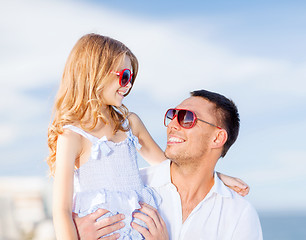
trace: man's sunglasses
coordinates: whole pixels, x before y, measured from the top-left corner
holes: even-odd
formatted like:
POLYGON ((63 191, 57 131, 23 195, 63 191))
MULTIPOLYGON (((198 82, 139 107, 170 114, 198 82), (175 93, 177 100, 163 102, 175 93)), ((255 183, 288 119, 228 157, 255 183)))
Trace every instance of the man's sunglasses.
POLYGON ((197 120, 208 124, 217 128, 222 129, 222 128, 215 125, 206 121, 199 119, 194 112, 189 110, 183 109, 176 109, 172 108, 168 110, 167 111, 164 118, 164 125, 167 127, 170 122, 176 117, 178 122, 181 127, 188 129, 192 128, 195 124, 197 120))
POLYGON ((119 72, 111 71, 111 73, 116 74, 118 77, 119 75, 119 83, 121 87, 124 87, 131 81, 133 74, 130 69, 123 69, 123 70, 119 72))

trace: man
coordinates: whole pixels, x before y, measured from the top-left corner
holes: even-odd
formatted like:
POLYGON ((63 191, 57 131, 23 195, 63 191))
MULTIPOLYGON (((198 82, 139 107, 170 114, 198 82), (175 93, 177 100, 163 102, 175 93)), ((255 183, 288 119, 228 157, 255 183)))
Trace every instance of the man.
MULTIPOLYGON (((168 160, 159 165, 142 170, 142 176, 145 183, 156 189, 163 199, 159 209, 161 219, 158 213, 146 205, 140 210, 148 215, 139 213, 135 214, 136 218, 142 219, 148 226, 147 230, 135 224, 132 225, 148 239, 157 239, 166 238, 164 223, 166 223, 170 239, 181 240, 206 239, 257 240, 262 240, 262 233, 258 216, 254 208, 242 197, 224 185, 215 173, 215 167, 219 158, 225 156, 228 150, 237 138, 239 130, 239 116, 238 111, 234 103, 222 95, 204 90, 191 92, 191 97, 185 100, 174 109, 169 109, 165 116, 165 124, 167 128, 167 145, 165 153, 168 160)), ((120 225, 120 221, 114 225, 106 224, 96 232, 103 230, 111 231, 120 225)), ((114 223, 119 220, 114 218, 109 222, 114 223)), ((82 224, 79 225, 77 220, 78 229, 82 228, 82 224)))

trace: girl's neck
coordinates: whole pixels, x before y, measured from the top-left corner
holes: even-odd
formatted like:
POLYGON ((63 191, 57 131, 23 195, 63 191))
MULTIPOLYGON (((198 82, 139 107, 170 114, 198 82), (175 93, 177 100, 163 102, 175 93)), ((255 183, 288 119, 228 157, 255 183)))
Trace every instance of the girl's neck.
MULTIPOLYGON (((112 122, 111 116, 110 115, 109 106, 105 105, 103 105, 101 106, 100 115, 98 119, 95 128, 94 126, 94 130, 97 129, 99 129, 103 127, 108 124, 109 125, 113 125, 112 122)), ((92 112, 88 111, 87 111, 83 117, 82 120, 82 126, 84 126, 86 128, 92 128, 92 127, 94 124, 93 118, 94 114, 92 112)))

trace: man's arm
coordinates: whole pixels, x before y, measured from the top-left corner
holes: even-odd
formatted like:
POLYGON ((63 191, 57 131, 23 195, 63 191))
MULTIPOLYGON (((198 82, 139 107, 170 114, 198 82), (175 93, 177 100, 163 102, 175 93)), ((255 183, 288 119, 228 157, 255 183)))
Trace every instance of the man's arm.
POLYGON ((124 214, 119 214, 109 217, 103 219, 99 221, 95 221, 109 211, 103 209, 99 209, 93 213, 83 217, 78 217, 75 213, 73 216, 75 225, 77 229, 78 235, 80 240, 97 240, 101 237, 110 234, 110 236, 104 237, 101 239, 110 240, 114 240, 119 238, 121 234, 117 233, 112 234, 113 232, 123 228, 125 224, 120 221, 124 219, 124 214))

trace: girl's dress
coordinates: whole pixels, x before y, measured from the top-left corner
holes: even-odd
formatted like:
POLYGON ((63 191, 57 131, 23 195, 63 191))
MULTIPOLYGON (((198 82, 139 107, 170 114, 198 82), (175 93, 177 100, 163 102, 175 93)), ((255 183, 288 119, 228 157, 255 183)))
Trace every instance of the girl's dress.
MULTIPOLYGON (((73 211, 81 217, 94 212, 99 208, 106 209, 110 212, 97 220, 120 213, 125 215, 124 223, 125 227, 119 230, 120 235, 120 239, 143 239, 142 235, 130 226, 132 220, 145 227, 145 224, 141 221, 132 217, 132 214, 135 210, 140 208, 139 202, 144 202, 156 208, 160 205, 161 199, 157 192, 148 186, 144 185, 140 176, 137 163, 137 154, 136 150, 141 148, 137 137, 133 135, 131 130, 127 131, 127 137, 124 141, 117 143, 107 140, 106 136, 99 139, 79 128, 71 125, 67 125, 63 128, 67 128, 81 135, 86 138, 92 143, 90 159, 74 172, 74 184, 73 211)), ((128 124, 127 119, 125 123, 128 124)))

